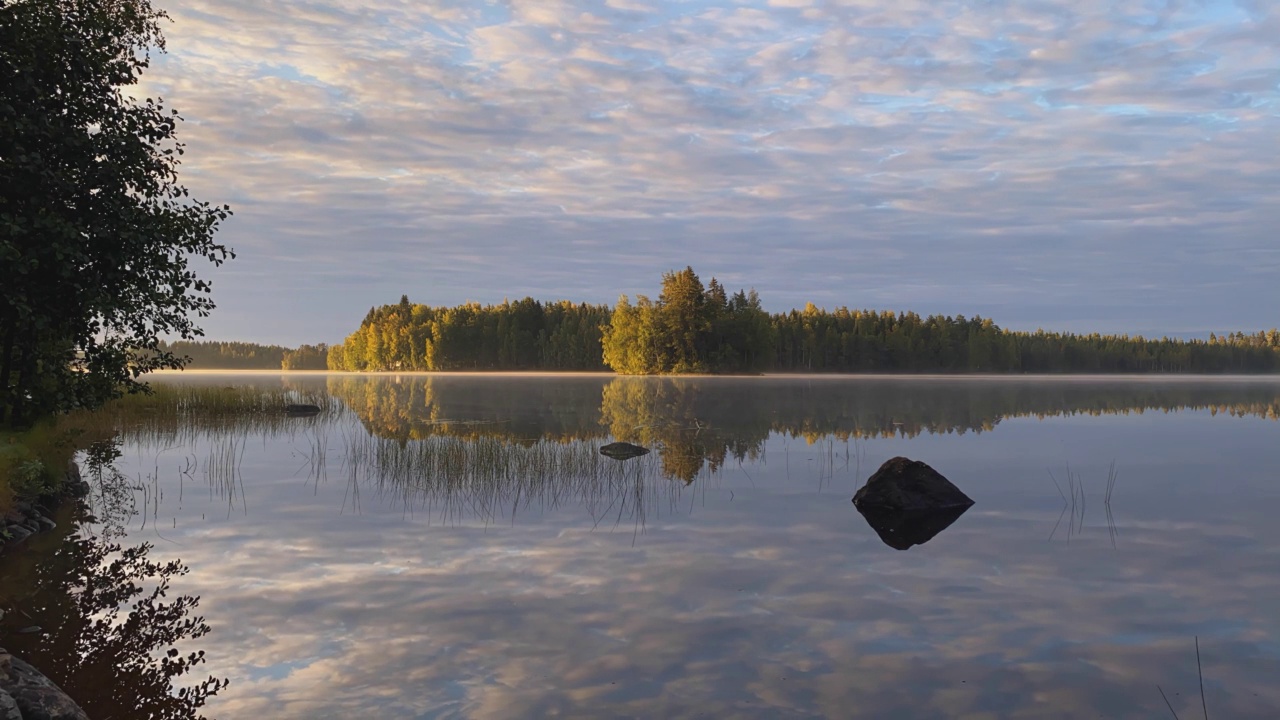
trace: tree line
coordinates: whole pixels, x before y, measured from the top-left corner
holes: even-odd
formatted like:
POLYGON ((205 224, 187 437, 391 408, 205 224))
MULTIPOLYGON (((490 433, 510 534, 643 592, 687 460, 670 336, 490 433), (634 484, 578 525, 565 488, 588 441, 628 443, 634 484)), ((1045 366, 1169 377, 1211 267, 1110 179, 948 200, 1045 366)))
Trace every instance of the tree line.
POLYGON ((158 349, 186 361, 185 367, 193 369, 252 369, 275 370, 327 370, 328 345, 304 345, 294 349, 283 346, 231 341, 204 341, 180 340, 171 342, 163 341, 158 342, 158 349))
POLYGON ((499 305, 438 307, 410 303, 406 296, 397 304, 370 309, 359 329, 328 351, 328 369, 358 371, 417 370, 611 370, 626 375, 783 372, 846 373, 1267 373, 1280 371, 1280 331, 1211 335, 1209 340, 1005 330, 987 318, 839 308, 827 311, 809 303, 804 309, 775 314, 766 313, 755 290, 730 293, 713 277, 705 286, 692 268, 665 273, 658 298, 622 296, 614 308, 566 302, 543 303, 529 298, 499 305))
POLYGON ((398 304, 370 309, 358 330, 328 350, 328 369, 348 371, 395 371, 538 370, 582 371, 607 371, 601 351, 602 330, 610 321, 610 311, 606 306, 575 304, 567 301, 544 303, 530 298, 498 305, 467 304, 443 308, 411 303, 404 295, 398 304))

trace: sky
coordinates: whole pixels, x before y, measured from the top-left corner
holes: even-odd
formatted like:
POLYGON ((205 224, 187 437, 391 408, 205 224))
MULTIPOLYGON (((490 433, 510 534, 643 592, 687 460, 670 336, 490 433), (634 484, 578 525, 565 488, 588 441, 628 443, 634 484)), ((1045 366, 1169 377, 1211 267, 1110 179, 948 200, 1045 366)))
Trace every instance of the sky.
POLYGON ((815 305, 990 317, 1007 328, 1183 335, 1276 327, 1280 291, 1280 4, 1253 0, 1071 1, 541 0, 530 2, 387 0, 158 0, 169 14, 167 54, 156 57, 134 95, 163 98, 185 118, 178 136, 187 145, 181 180, 199 200, 231 204, 235 214, 218 235, 239 257, 221 268, 196 266, 212 282, 219 309, 202 323, 208 337, 289 344, 341 341, 372 307, 400 299, 440 306, 531 297, 613 304, 621 293, 658 295, 662 272, 687 266, 731 289, 756 288, 769 311, 815 305))

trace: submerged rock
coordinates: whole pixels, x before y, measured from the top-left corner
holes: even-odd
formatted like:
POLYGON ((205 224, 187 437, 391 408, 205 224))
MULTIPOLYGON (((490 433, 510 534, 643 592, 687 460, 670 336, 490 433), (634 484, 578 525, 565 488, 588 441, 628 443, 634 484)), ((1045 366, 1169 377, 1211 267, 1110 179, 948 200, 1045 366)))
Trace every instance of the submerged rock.
POLYGON ((289 404, 285 406, 285 413, 291 416, 309 416, 318 414, 322 411, 319 406, 312 404, 289 404))
POLYGON ((602 446, 600 449, 601 454, 616 460, 625 460, 645 455, 649 453, 649 449, 635 444, 624 442, 615 442, 602 446))
POLYGON ((906 550, 914 546, 926 543, 948 527, 969 509, 969 505, 935 510, 895 510, 871 507, 857 509, 886 545, 899 550, 906 550))
POLYGON ((934 511, 946 509, 967 508, 973 505, 974 501, 938 472, 924 462, 914 461, 904 457, 895 457, 885 462, 854 495, 853 502, 859 510, 873 509, 899 511, 934 511))

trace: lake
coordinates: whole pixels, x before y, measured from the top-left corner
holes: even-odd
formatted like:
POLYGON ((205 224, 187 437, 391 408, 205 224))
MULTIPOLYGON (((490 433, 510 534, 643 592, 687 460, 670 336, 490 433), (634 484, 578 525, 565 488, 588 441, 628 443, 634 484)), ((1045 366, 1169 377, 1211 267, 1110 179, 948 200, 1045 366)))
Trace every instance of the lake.
MULTIPOLYGON (((205 651, 207 661, 179 686, 211 674, 231 681, 203 710, 218 718, 828 717, 995 718, 1173 717, 1280 718, 1280 378, 629 378, 573 376, 183 374, 154 381, 175 386, 253 387, 318 399, 318 416, 206 417, 196 413, 132 419, 116 467, 130 479, 133 513, 114 514, 99 496, 90 533, 116 518, 126 546, 147 542, 157 563, 180 558, 191 571, 172 580, 172 591, 196 596, 211 632, 181 646, 205 651), (849 500, 872 472, 895 455, 928 462, 977 502, 950 525, 904 551, 888 545, 849 500), (639 443, 653 452, 623 463, 597 451, 616 438, 639 443)), ((56 638, 10 635, 17 622, 57 625, 50 617, 16 620, 12 611, 3 623, 6 647, 35 661, 56 638)), ((12 554, 0 559, 0 578, 37 572, 12 554)))

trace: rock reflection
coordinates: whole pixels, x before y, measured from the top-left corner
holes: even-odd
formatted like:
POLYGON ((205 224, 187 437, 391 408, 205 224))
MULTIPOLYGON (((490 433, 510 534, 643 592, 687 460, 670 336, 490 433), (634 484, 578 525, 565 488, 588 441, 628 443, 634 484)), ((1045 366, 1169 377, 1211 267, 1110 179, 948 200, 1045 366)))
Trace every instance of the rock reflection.
POLYGON ((951 525, 968 510, 968 505, 937 510, 894 510, 879 508, 857 508, 868 523, 886 545, 898 550, 905 550, 928 542, 951 525))
MULTIPOLYGON (((1098 405, 1181 409, 1183 401, 1236 403, 1234 388, 1094 390, 1068 380, 1038 388, 1003 382, 858 381, 552 378, 521 383, 500 378, 346 377, 336 393, 355 393, 331 433, 330 474, 452 518, 497 518, 527 506, 586 504, 602 528, 681 493, 701 515, 665 523, 637 544, 621 533, 596 532, 575 513, 551 513, 506 527, 400 522, 384 507, 359 518, 334 518, 344 491, 342 480, 319 484, 313 499, 297 492, 298 440, 265 433, 249 442, 255 510, 250 517, 196 524, 202 510, 192 502, 174 530, 218 625, 208 647, 217 671, 235 680, 212 709, 224 717, 264 718, 474 716, 912 717, 931 714, 998 717, 1155 717, 1166 711, 1154 685, 1195 687, 1195 666, 1183 673, 1183 638, 1212 633, 1207 680, 1230 676, 1230 695, 1211 683, 1209 701, 1223 717, 1263 717, 1278 704, 1273 611, 1277 541, 1264 499, 1271 497, 1265 424, 1165 417, 1115 425, 1117 434, 1068 435, 1076 454, 1130 444, 1136 468, 1121 487, 1153 500, 1129 524, 1132 547, 1121 554, 1084 542, 1078 552, 1053 552, 1038 534, 1050 489, 1038 448, 1058 443, 1067 423, 1001 428, 981 454, 950 438, 872 444, 870 457, 926 449, 939 466, 959 474, 1008 451, 998 472, 974 478, 972 492, 1019 487, 1033 473, 1041 488, 983 495, 984 510, 948 533, 957 517, 865 517, 889 547, 931 546, 914 554, 884 552, 869 532, 850 533, 846 493, 817 495, 786 472, 785 460, 750 467, 751 481, 706 482, 708 467, 792 438, 954 432, 1021 414, 1063 414, 1098 405), (616 434, 652 444, 652 454, 617 464, 597 451, 616 434), (1177 464, 1201 441, 1221 478, 1210 489, 1198 489, 1204 468, 1177 464), (660 475, 695 478, 696 493, 660 475), (1186 504, 1204 505, 1203 516, 1182 512, 1186 504), (1252 449, 1234 453, 1241 431, 1252 449)), ((1258 408, 1273 406, 1270 390, 1255 394, 1258 408)))
MULTIPOLYGON (((992 431, 1006 418, 1117 414, 1202 409, 1238 416, 1280 418, 1280 386, 1268 381, 1190 382, 1181 380, 1031 379, 987 379, 943 380, 923 378, 836 379, 782 378, 619 378, 547 376, 404 376, 263 377, 237 381, 254 392, 236 392, 225 377, 181 379, 159 394, 163 412, 117 412, 110 420, 130 445, 168 448, 212 439, 215 447, 197 460, 217 492, 232 504, 239 489, 236 468, 244 437, 287 438, 306 443, 307 467, 315 478, 323 477, 328 436, 358 422, 364 431, 348 439, 344 466, 363 465, 347 474, 353 483, 373 481, 413 502, 458 507, 461 488, 455 471, 409 477, 399 464, 417 453, 449 450, 460 464, 466 457, 486 462, 510 455, 519 464, 505 470, 492 463, 483 482, 463 486, 488 493, 462 504, 490 508, 498 499, 532 501, 517 474, 532 473, 537 479, 578 462, 577 455, 614 440, 652 447, 656 466, 651 474, 689 484, 734 464, 761 460, 771 435, 825 444, 830 468, 837 453, 859 459, 858 440, 992 431), (274 410, 305 401, 323 409, 317 417, 293 418, 274 410), (190 412, 214 399, 216 412, 190 412), (854 443, 852 453, 835 448, 837 442, 854 443)), ((575 483, 572 473, 560 488, 542 494, 559 502, 577 489, 589 488, 588 501, 601 499, 599 482, 575 483)), ((618 496, 614 492, 602 505, 612 508, 618 496)))

